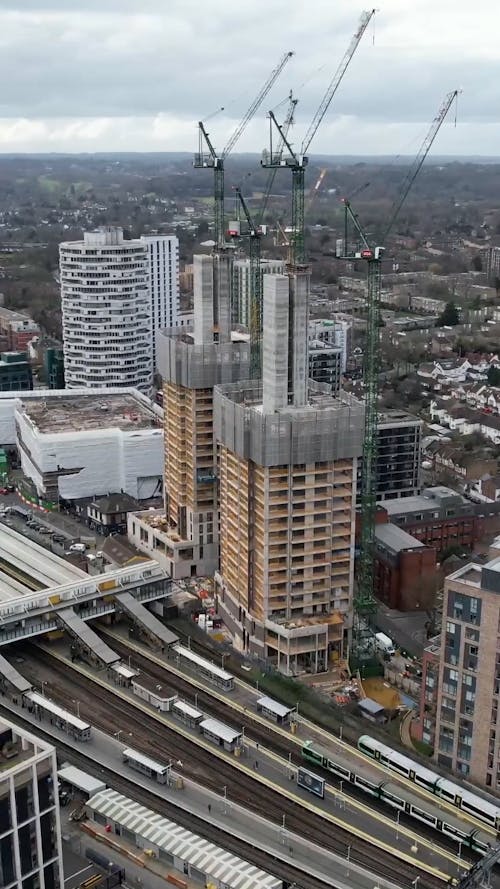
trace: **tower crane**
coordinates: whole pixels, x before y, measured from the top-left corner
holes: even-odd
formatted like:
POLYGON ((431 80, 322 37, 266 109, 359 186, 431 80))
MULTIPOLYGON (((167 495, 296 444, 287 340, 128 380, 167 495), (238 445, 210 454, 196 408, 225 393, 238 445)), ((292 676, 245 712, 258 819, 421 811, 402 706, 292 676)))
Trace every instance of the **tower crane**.
MULTIPOLYGON (((345 225, 343 249, 337 249, 337 258, 352 260, 364 260, 367 264, 367 322, 363 370, 365 410, 365 419, 362 460, 361 517, 361 541, 354 606, 357 623, 357 639, 359 643, 363 618, 376 611, 376 601, 373 593, 375 525, 377 481, 377 442, 378 432, 377 421, 378 407, 379 341, 381 285, 381 268, 384 246, 374 244, 364 230, 348 199, 344 199, 345 225), (348 236, 350 227, 354 230, 358 243, 354 249, 349 249, 348 236)), ((404 181, 391 210, 383 234, 382 242, 386 240, 448 112, 458 94, 457 90, 447 94, 404 181)))
POLYGON ((305 170, 308 163, 307 152, 341 82, 372 17, 375 13, 375 9, 363 12, 356 32, 329 85, 305 135, 299 153, 295 152, 279 124, 273 112, 269 112, 270 126, 270 150, 264 152, 261 165, 266 168, 289 167, 292 172, 292 229, 290 262, 294 265, 299 265, 305 262, 304 232, 305 228, 304 212, 305 170), (283 143, 287 151, 284 158, 282 151, 273 148, 273 131, 278 132, 279 144, 283 143))
POLYGON ((215 149, 203 122, 198 122, 199 136, 198 152, 194 155, 193 167, 198 168, 209 168, 214 170, 214 236, 216 247, 220 248, 224 247, 225 240, 224 235, 224 161, 233 149, 249 123, 292 56, 294 52, 286 52, 281 58, 278 64, 273 70, 258 94, 251 104, 243 118, 232 134, 222 152, 218 154, 215 149))
MULTIPOLYGON (((288 133, 294 122, 295 111, 298 101, 290 91, 289 98, 289 105, 287 114, 284 122, 281 126, 281 135, 274 152, 276 159, 281 159, 285 145, 285 139, 288 139, 288 133)), ((277 162, 273 167, 270 168, 263 200, 259 212, 258 219, 259 225, 263 222, 269 199, 279 165, 277 162)))
POLYGON ((255 379, 261 378, 262 330, 262 285, 261 262, 261 229, 254 222, 240 188, 236 187, 235 193, 244 215, 247 225, 246 235, 249 239, 249 280, 250 324, 250 378, 255 379))

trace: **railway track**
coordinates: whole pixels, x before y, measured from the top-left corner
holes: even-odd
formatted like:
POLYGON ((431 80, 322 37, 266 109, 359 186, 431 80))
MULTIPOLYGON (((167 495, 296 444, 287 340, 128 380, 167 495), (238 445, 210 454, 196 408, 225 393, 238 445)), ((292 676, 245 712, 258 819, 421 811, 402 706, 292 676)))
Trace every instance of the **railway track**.
POLYGON ((220 794, 222 784, 226 785, 230 794, 227 798, 259 814, 265 812, 267 818, 279 827, 285 813, 287 829, 343 857, 350 846, 350 857, 353 862, 401 886, 410 886, 418 875, 420 889, 435 889, 443 884, 440 879, 400 859, 396 861, 393 855, 374 846, 370 846, 344 828, 327 821, 286 798, 220 759, 215 760, 211 752, 181 736, 168 726, 159 722, 109 690, 100 687, 98 696, 88 679, 48 653, 29 646, 24 651, 27 658, 22 672, 37 685, 43 676, 45 693, 67 708, 74 711, 77 698, 81 717, 110 735, 131 732, 133 747, 164 762, 181 760, 184 775, 220 794))
MULTIPOLYGON (((128 778, 119 772, 102 766, 97 767, 95 761, 72 747, 58 741, 57 746, 59 751, 70 762, 104 781, 116 790, 149 808, 153 807, 155 811, 187 829, 200 835, 260 868, 291 884, 296 883, 298 889, 337 889, 333 875, 327 882, 306 874, 299 868, 278 859, 224 830, 217 825, 213 825, 156 795, 152 802, 152 793, 136 783, 133 778, 128 778)), ((53 745, 55 739, 40 726, 37 726, 35 733, 53 745)), ((16 722, 28 731, 33 732, 32 723, 16 715, 16 722)), ((12 717, 11 711, 0 703, 0 713, 8 719, 12 717)))

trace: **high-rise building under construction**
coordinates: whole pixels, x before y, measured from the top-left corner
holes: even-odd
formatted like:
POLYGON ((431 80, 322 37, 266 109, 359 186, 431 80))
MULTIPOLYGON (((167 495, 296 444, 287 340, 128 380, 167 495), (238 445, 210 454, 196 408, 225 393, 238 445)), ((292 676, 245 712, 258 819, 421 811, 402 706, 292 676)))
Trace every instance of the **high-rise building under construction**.
POLYGON ((323 671, 346 656, 346 641, 352 617, 355 494, 357 462, 362 450, 363 408, 359 401, 342 392, 335 398, 329 386, 308 380, 307 334, 308 330, 309 271, 300 265, 294 272, 264 276, 263 382, 249 381, 242 375, 232 383, 217 384, 214 394, 214 429, 218 450, 220 542, 220 569, 216 576, 219 609, 239 649, 264 657, 286 674, 323 671))
POLYGON ((211 256, 194 256, 194 327, 176 327, 162 330, 157 339, 157 365, 164 381, 163 392, 165 455, 165 522, 155 530, 155 555, 164 554, 169 572, 175 577, 212 575, 218 566, 218 539, 217 459, 213 435, 213 387, 221 383, 232 383, 249 376, 249 349, 248 338, 231 330, 231 297, 232 259, 230 251, 221 250, 211 256))

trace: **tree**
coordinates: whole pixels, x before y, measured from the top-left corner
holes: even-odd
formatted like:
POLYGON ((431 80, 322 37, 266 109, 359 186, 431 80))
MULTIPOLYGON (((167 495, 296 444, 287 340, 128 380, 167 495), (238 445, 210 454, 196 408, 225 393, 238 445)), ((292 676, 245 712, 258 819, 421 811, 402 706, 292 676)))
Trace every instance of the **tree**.
POLYGON ((487 377, 488 384, 491 386, 496 387, 500 386, 500 368, 495 365, 491 365, 488 370, 487 377))
POLYGON ((451 326, 456 326, 459 322, 459 315, 457 307, 453 301, 447 302, 443 311, 436 321, 436 327, 451 326))
POLYGON ((480 272, 483 270, 483 265, 481 256, 478 254, 472 258, 471 266, 473 271, 480 272))

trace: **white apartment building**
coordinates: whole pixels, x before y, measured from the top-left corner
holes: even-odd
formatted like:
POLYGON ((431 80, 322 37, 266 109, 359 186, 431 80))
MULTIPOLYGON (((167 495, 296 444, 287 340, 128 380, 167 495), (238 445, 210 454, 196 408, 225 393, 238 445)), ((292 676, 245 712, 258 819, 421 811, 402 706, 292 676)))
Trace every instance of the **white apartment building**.
POLYGON ((141 236, 141 242, 145 245, 149 259, 150 275, 150 286, 152 329, 152 347, 153 371, 156 367, 156 334, 159 330, 177 326, 179 310, 179 242, 177 237, 172 235, 149 234, 141 236))
POLYGON ((32 886, 41 889, 57 889, 63 885, 63 868, 59 808, 57 792, 57 772, 56 753, 54 747, 2 718, 0 725, 0 885, 5 889, 25 889, 32 886))
MULTIPOLYGON (((248 327, 250 326, 250 259, 240 259, 234 261, 233 270, 233 305, 232 309, 233 317, 233 322, 248 327)), ((278 259, 262 259, 260 263, 261 271, 261 276, 268 274, 283 274, 285 269, 285 261, 278 259)))
POLYGON ((310 319, 308 325, 309 341, 319 341, 341 349, 341 368, 343 374, 346 370, 347 359, 350 349, 350 342, 352 327, 352 321, 339 318, 331 319, 310 319))
POLYGON ((85 233, 83 241, 60 243, 60 271, 63 338, 66 388, 134 387, 148 394, 152 386, 153 365, 152 360, 152 326, 150 288, 150 271, 147 249, 142 240, 124 240, 122 228, 103 227, 96 231, 85 233))

